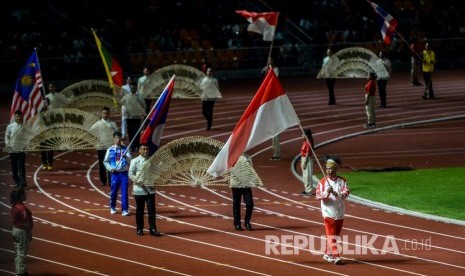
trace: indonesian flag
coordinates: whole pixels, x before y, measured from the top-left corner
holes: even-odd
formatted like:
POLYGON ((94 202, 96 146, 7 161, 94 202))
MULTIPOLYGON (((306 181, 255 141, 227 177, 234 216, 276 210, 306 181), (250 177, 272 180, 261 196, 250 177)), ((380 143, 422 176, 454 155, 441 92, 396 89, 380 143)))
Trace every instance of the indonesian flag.
POLYGON ((367 0, 374 10, 378 15, 379 20, 378 20, 381 26, 381 32, 383 40, 385 44, 386 45, 390 45, 392 40, 393 34, 398 24, 398 21, 383 9, 381 7, 374 3, 367 0))
POLYGON ((247 30, 249 31, 258 33, 263 35, 263 41, 273 41, 274 39, 275 30, 277 25, 279 13, 277 12, 273 12, 259 13, 242 10, 240 11, 236 11, 236 13, 246 18, 249 23, 247 30))
POLYGON ((298 117, 273 70, 269 71, 259 89, 248 107, 236 126, 232 134, 212 163, 207 172, 215 177, 224 175, 230 168, 234 166, 239 158, 244 152, 273 137, 290 127, 300 123, 298 117))
POLYGON ((114 59, 108 51, 102 44, 100 40, 96 34, 94 30, 92 30, 97 46, 103 62, 110 86, 116 85, 121 87, 123 84, 123 72, 121 67, 117 61, 118 60, 114 59))

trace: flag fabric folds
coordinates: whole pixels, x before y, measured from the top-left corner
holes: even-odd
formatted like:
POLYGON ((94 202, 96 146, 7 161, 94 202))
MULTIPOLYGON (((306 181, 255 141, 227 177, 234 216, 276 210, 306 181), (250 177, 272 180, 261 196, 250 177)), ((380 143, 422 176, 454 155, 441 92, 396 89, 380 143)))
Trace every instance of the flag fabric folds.
POLYGON ((247 150, 275 136, 291 126, 300 124, 298 117, 273 70, 269 71, 259 89, 233 131, 231 135, 207 171, 212 176, 217 177, 225 174, 230 168, 234 166, 241 155, 247 150))
POLYGON ((377 14, 378 14, 381 27, 381 32, 383 40, 386 45, 390 45, 392 40, 393 34, 398 24, 398 21, 383 9, 375 3, 368 1, 369 3, 377 14))
POLYGON ((173 76, 160 96, 149 114, 150 121, 147 127, 142 135, 140 139, 140 144, 147 144, 149 147, 149 152, 151 156, 156 150, 158 150, 161 137, 166 121, 174 87, 174 83, 175 75, 173 76))
POLYGON ((40 112, 44 104, 44 96, 41 90, 43 83, 37 52, 34 49, 34 51, 27 61, 25 66, 22 69, 17 80, 10 113, 10 121, 14 120, 14 112, 18 110, 22 111, 24 120, 27 120, 40 112))
POLYGON ((249 24, 247 30, 253 32, 255 32, 263 35, 263 41, 273 41, 276 28, 278 20, 279 12, 269 12, 261 13, 251 12, 243 10, 235 12, 248 20, 249 24))
POLYGON ((112 57, 108 51, 102 44, 100 40, 96 34, 94 30, 92 30, 95 40, 105 68, 109 83, 113 88, 113 85, 123 86, 123 72, 121 67, 117 61, 112 57))

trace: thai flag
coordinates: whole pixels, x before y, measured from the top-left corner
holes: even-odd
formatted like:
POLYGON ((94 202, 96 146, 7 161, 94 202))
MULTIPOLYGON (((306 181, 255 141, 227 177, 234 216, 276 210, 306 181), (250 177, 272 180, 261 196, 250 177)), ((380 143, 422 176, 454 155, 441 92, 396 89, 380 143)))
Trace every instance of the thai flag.
POLYGON ((398 23, 398 21, 378 5, 372 2, 368 1, 371 6, 372 6, 374 10, 378 15, 380 20, 379 20, 381 27, 381 31, 384 43, 387 45, 390 45, 392 40, 393 34, 394 33, 398 23))
POLYGON ((174 85, 175 74, 173 76, 160 96, 149 114, 150 120, 148 125, 140 139, 140 144, 147 144, 149 147, 150 156, 151 155, 158 150, 161 138, 162 133, 165 125, 172 96, 174 85))
POLYGON ((273 137, 282 132, 289 127, 301 124, 291 103, 273 70, 269 70, 262 84, 246 110, 239 121, 230 137, 216 157, 207 172, 215 177, 221 176, 228 172, 229 169, 234 166, 239 158, 244 152, 273 137))

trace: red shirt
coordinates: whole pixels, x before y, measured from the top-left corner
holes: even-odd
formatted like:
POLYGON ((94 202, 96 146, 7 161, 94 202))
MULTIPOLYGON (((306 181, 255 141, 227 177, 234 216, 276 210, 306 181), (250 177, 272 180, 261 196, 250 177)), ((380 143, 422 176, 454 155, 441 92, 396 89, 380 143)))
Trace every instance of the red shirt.
MULTIPOLYGON (((301 148, 301 156, 303 157, 312 156, 312 151, 311 153, 310 145, 305 141, 304 141, 301 148)), ((312 143, 311 140, 310 143, 312 143)), ((312 147, 314 146, 312 145, 311 145, 312 147)))
POLYGON ((26 230, 27 231, 31 231, 33 227, 33 223, 32 214, 30 210, 25 206, 23 202, 18 202, 13 205, 11 209, 11 213, 12 223, 13 227, 26 230))
POLYGON ((375 96, 376 88, 376 80, 371 79, 371 80, 368 81, 365 87, 365 93, 367 96, 367 94, 371 96, 375 96))

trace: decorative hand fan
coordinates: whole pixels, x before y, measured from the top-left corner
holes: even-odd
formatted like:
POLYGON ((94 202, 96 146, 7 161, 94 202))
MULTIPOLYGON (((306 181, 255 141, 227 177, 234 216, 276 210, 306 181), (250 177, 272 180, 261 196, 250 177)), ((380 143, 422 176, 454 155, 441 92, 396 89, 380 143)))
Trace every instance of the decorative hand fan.
POLYGON ((200 80, 206 76, 202 71, 194 67, 186 65, 175 64, 158 69, 150 75, 139 90, 144 98, 157 98, 166 86, 173 75, 176 75, 176 79, 173 94, 173 98, 200 98, 202 90, 199 86, 200 80))
POLYGON ((121 109, 118 103, 121 98, 121 87, 117 86, 111 87, 109 82, 101 80, 85 80, 71 85, 62 90, 62 92, 67 97, 73 99, 73 102, 67 107, 79 109, 96 114, 100 114, 102 108, 106 106, 117 112, 121 109))
POLYGON ((113 144, 112 136, 113 132, 111 128, 99 127, 97 131, 96 127, 92 132, 93 125, 99 121, 99 118, 91 113, 77 109, 67 108, 57 108, 50 110, 41 112, 24 123, 22 128, 12 138, 12 143, 11 147, 13 151, 31 151, 54 150, 72 150, 95 149, 100 145, 109 146, 113 144))
POLYGON ((234 168, 222 177, 215 178, 206 172, 225 143, 221 142, 208 137, 196 136, 192 136, 175 140, 161 147, 144 165, 142 169, 137 176, 138 181, 149 186, 220 186, 243 187, 250 187, 263 186, 263 184, 251 165, 247 162, 245 158, 240 158, 234 168))
POLYGON ((378 77, 390 77, 386 69, 382 63, 378 62, 379 57, 369 50, 361 47, 351 47, 339 51, 333 55, 331 57, 327 65, 322 67, 316 78, 367 78, 370 72, 375 72, 378 77))

